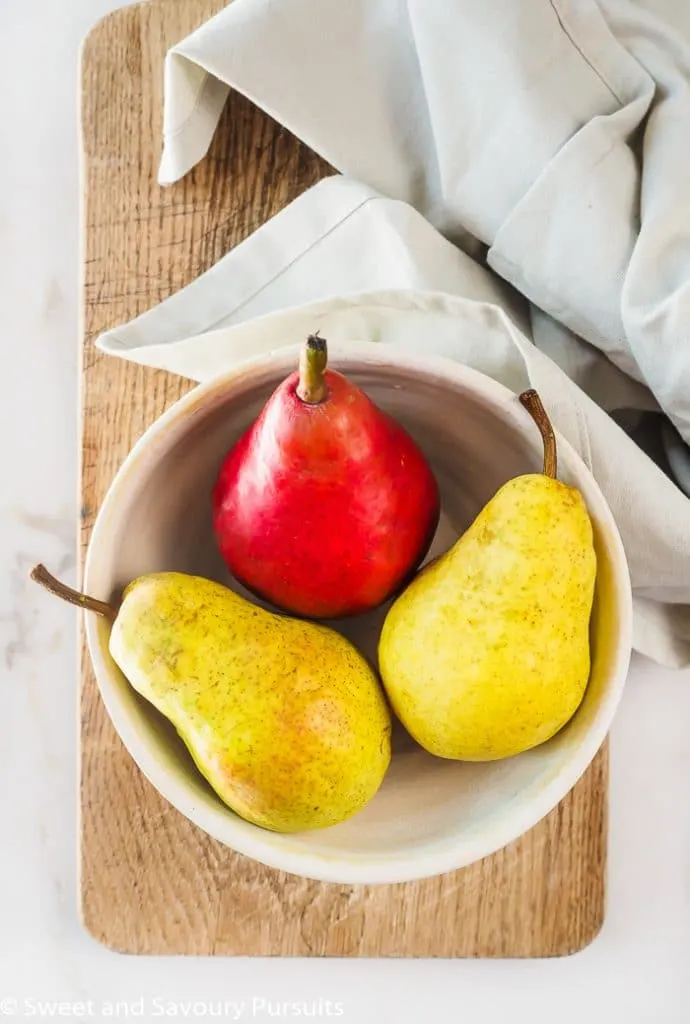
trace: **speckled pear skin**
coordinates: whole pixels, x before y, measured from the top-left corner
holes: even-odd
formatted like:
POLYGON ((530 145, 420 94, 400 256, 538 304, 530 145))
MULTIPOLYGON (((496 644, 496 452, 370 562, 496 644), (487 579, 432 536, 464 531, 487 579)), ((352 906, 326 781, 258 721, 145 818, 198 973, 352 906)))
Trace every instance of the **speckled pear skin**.
POLYGON ((410 733, 429 753, 456 760, 487 761, 513 756, 547 741, 567 723, 582 702, 590 672, 589 630, 596 574, 592 526, 583 497, 577 490, 543 474, 518 476, 503 486, 449 551, 423 569, 388 611, 379 641, 379 669, 392 706, 410 733))
POLYGON ((173 723, 198 767, 220 798, 242 818, 273 831, 290 832, 323 828, 345 820, 363 807, 377 792, 390 762, 391 716, 380 684, 370 665, 349 641, 325 626, 269 613, 215 582, 179 573, 162 573, 140 577, 127 588, 109 640, 111 655, 135 689, 173 723))

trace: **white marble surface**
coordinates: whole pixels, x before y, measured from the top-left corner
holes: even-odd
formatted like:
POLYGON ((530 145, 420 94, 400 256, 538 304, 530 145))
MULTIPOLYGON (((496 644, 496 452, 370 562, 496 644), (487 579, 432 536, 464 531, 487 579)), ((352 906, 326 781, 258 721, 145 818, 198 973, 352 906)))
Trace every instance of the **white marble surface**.
POLYGON ((75 555, 78 190, 76 97, 78 44, 92 22, 117 4, 109 0, 6 0, 0 3, 0 340, 2 359, 0 526, 0 796, 2 815, 0 870, 0 1017, 83 1016, 101 1020, 108 1001, 129 1000, 132 1013, 151 1020, 169 1010, 196 1020, 218 1009, 218 1001, 244 1003, 239 1019, 269 1020, 267 1003, 317 1001, 341 1003, 343 1020, 491 1024, 523 1016, 535 1023, 685 1024, 690 1018, 690 672, 670 673, 636 660, 613 732, 609 906, 604 931, 589 949, 569 959, 545 962, 168 961, 117 956, 99 947, 82 932, 76 912, 76 720, 74 616, 68 608, 48 601, 27 580, 29 566, 40 557, 73 580, 75 555))

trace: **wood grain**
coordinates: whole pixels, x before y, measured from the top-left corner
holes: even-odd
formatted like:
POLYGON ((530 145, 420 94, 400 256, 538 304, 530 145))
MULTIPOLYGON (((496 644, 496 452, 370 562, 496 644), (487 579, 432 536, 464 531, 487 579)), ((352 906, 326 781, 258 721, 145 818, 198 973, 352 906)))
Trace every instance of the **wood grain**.
MULTIPOLYGON (((163 801, 127 756, 102 706, 82 639, 81 674, 81 914, 86 927, 97 940, 116 950, 142 954, 454 957, 538 957, 571 954, 591 941, 603 921, 606 844, 607 752, 605 748, 569 797, 545 820, 516 843, 473 867, 418 883, 378 887, 325 885, 265 868, 213 842, 163 801)), ((166 49, 223 6, 222 0, 156 0, 115 12, 97 25, 85 42, 82 59, 83 292, 81 518, 80 550, 83 557, 97 509, 117 468, 142 432, 192 385, 185 380, 100 355, 92 342, 101 331, 145 311, 195 278, 273 214, 332 169, 242 97, 233 93, 207 159, 179 184, 162 190, 156 184, 162 121, 162 61, 166 49)))

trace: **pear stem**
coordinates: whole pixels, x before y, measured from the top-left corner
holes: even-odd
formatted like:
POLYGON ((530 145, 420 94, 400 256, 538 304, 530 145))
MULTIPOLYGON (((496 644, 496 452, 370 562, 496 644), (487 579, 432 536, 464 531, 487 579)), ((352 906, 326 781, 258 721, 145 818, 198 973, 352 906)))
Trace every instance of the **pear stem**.
POLYGON ((541 433, 544 446, 544 452, 543 475, 555 479, 557 475, 557 450, 555 434, 551 423, 538 394, 535 389, 530 389, 519 395, 519 400, 531 415, 541 433))
POLYGON ((31 579, 45 588, 48 592, 73 605, 95 613, 114 621, 117 615, 117 611, 113 606, 75 590, 55 578, 43 565, 39 563, 31 572, 31 579))
POLYGON ((317 333, 309 336, 300 353, 299 372, 299 379, 297 389, 297 395, 304 402, 308 404, 319 404, 326 398, 328 391, 324 375, 328 357, 326 340, 320 337, 317 333))

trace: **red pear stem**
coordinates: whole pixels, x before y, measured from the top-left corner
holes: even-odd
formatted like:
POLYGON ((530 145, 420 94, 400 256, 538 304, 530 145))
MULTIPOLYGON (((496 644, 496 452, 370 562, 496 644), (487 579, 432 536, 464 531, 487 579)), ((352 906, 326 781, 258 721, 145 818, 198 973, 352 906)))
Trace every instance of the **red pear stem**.
POLYGON ((557 450, 555 434, 551 423, 538 394, 535 389, 530 389, 519 395, 520 401, 530 414, 537 426, 542 436, 544 447, 544 455, 543 474, 551 478, 555 479, 557 475, 557 450))
POLYGON ((31 571, 31 579, 38 583, 55 596, 71 604, 86 610, 90 611, 114 621, 117 615, 117 611, 113 606, 75 590, 55 578, 43 565, 39 564, 31 571))
POLYGON ((327 398, 328 390, 324 375, 328 359, 327 342, 316 333, 309 336, 300 353, 299 372, 299 380, 297 388, 297 396, 304 402, 308 404, 319 404, 327 398))

